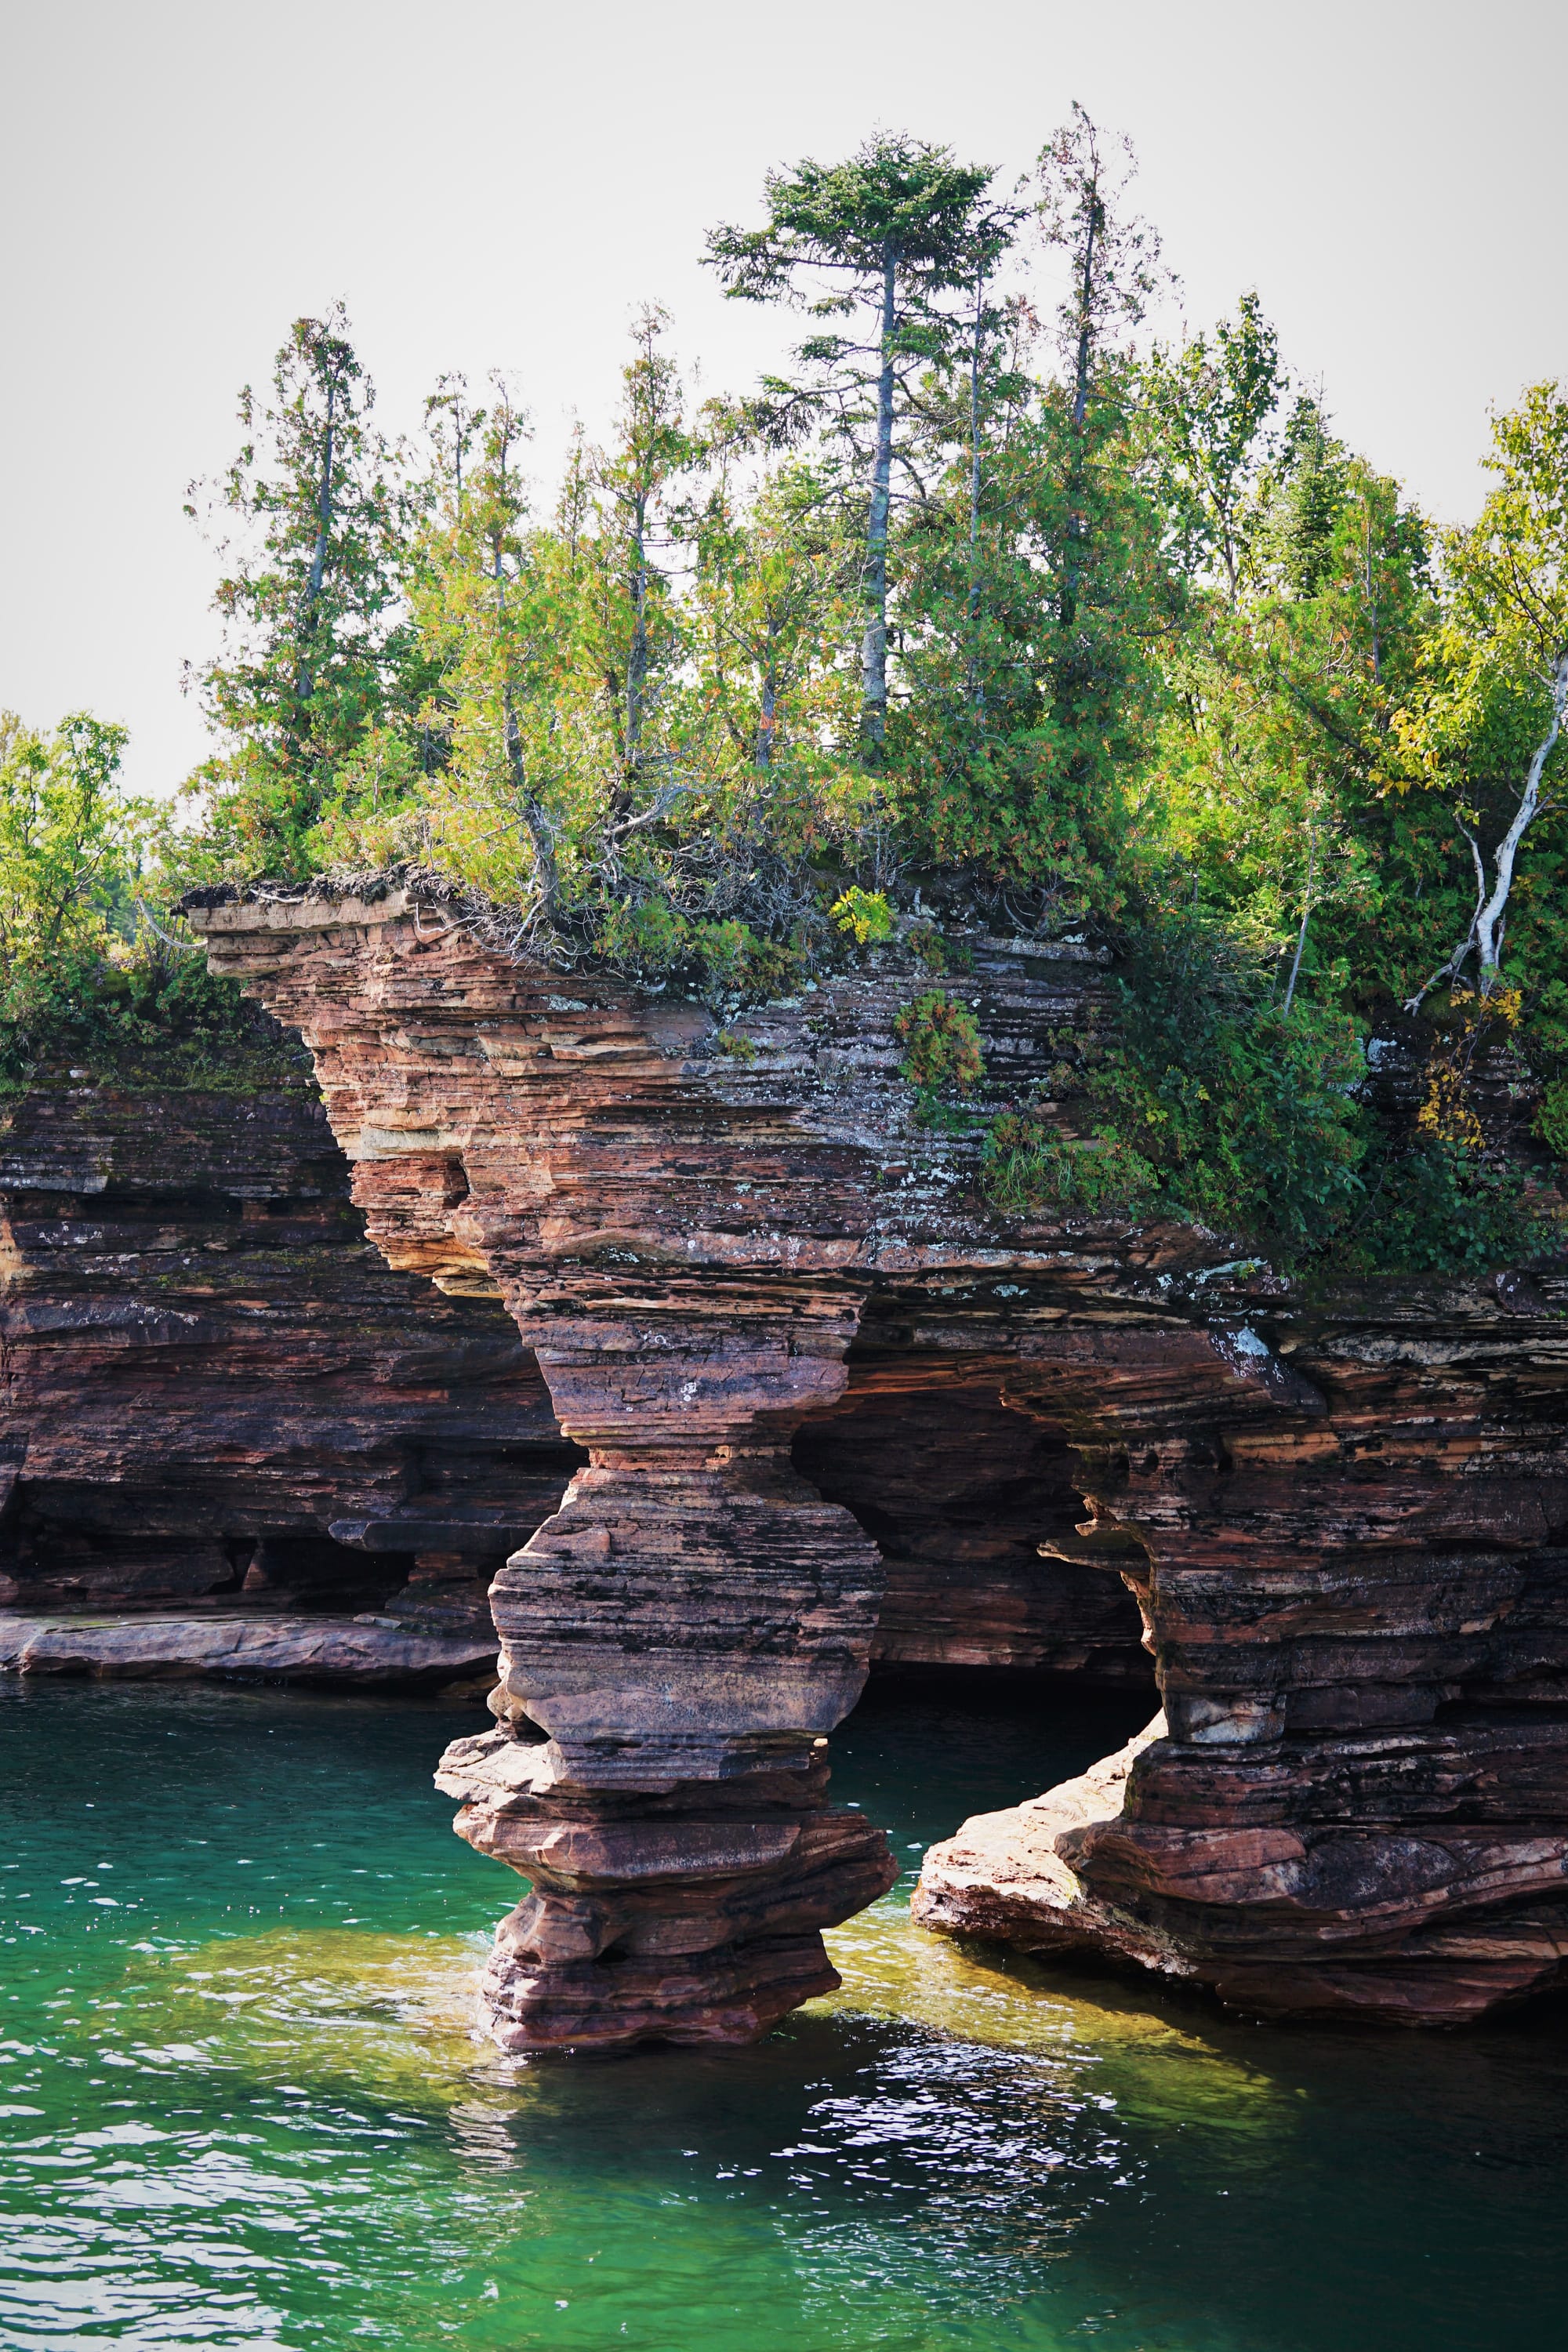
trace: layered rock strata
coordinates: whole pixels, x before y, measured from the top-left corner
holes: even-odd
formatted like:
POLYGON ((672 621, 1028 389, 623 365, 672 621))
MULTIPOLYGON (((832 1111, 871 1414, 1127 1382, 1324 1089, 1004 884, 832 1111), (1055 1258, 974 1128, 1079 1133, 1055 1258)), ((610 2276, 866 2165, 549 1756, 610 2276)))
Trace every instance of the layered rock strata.
POLYGON ((793 1461, 826 1498, 846 1506, 883 1551, 886 1581, 872 1651, 873 1663, 897 1667, 962 1666, 1034 1669, 1113 1686, 1153 1685, 1137 1610, 1119 1579, 1083 1560, 1043 1551, 1043 1539, 1073 1538, 1083 1514, 1075 1457, 1062 1431, 1012 1408, 997 1374, 923 1386, 900 1352, 885 1357, 868 1335, 850 1342, 846 1395, 830 1412, 807 1418, 793 1444, 793 1461))
POLYGON ((144 1680, 213 1676, 227 1681, 305 1684, 314 1687, 425 1691, 473 1701, 483 1696, 493 1663, 493 1635, 416 1629, 391 1617, 363 1615, 344 1619, 319 1611, 298 1614, 240 1603, 216 1603, 203 1612, 145 1609, 45 1613, 0 1609, 0 1672, 144 1680))
POLYGON ((578 1454, 560 1435, 543 1383, 505 1310, 490 1299, 445 1298, 419 1277, 389 1269, 349 1199, 349 1171, 311 1088, 284 1086, 247 1094, 183 1090, 153 1097, 96 1086, 42 1090, 11 1102, 0 1120, 0 1601, 20 1612, 193 1609, 390 1612, 406 1631, 468 1643, 491 1632, 485 1591, 497 1566, 556 1505, 578 1454))
MULTIPOLYGON (((1149 1625, 1165 1701, 1163 1717, 1117 1769, 965 1829, 928 1855, 915 1915, 947 1932, 1001 1936, 1033 1950, 1095 1949, 1205 1983, 1252 2012, 1372 2014, 1418 2022, 1458 2022, 1556 1980, 1568 1958, 1568 1281, 1513 1276, 1418 1301, 1386 1295, 1326 1310, 1261 1299, 1237 1341, 1279 1370, 1271 1409, 1224 1396, 1191 1348, 1125 1332, 1095 1342, 1106 1392, 1084 1422, 1088 1540, 1132 1542, 1121 1563, 1149 1625)), ((1077 1370, 1060 1361, 1020 1367, 1018 1390, 1058 1413, 1077 1370)))
MULTIPOLYGON (((6 1105, 0 1124, 0 1611, 33 1613, 0 1629, 0 1664, 34 1672, 78 1659, 96 1672, 210 1672, 378 1680, 407 1656, 405 1636, 481 1651, 493 1632, 487 1587, 503 1560, 558 1504, 579 1453, 562 1437, 536 1365, 499 1299, 442 1295, 417 1274, 396 1274, 367 1242, 345 1162, 312 1088, 282 1084, 249 1092, 126 1093, 91 1084, 41 1090, 6 1105), (351 1632, 253 1630, 242 1643, 200 1629, 200 1612, 375 1612, 388 1622, 351 1632), (92 1633, 55 1624, 60 1610, 112 1614, 92 1633)), ((1147 1666, 1121 1594, 1083 1569, 1036 1556, 1038 1526, 1069 1523, 1077 1508, 1062 1438, 1026 1427, 984 1387, 951 1414, 908 1417, 880 1402, 876 1365, 853 1366, 846 1408, 797 1441, 819 1490, 848 1507, 883 1549, 888 1589, 872 1656, 900 1664, 1016 1664, 1121 1679, 1147 1666)))
MULTIPOLYGON (((921 1903, 932 1925, 1105 1951, 1210 1983, 1241 2005, 1453 2020, 1552 1980, 1563 1955, 1568 1864, 1568 1288, 1560 1273, 1310 1301, 1193 1227, 996 1220, 977 1186, 979 1137, 916 1124, 893 1023, 928 978, 893 951, 744 1019, 745 1052, 706 1008, 595 976, 517 966, 484 948, 442 908, 389 888, 355 899, 266 892, 192 908, 213 957, 306 1037, 371 1235, 394 1266, 428 1274, 451 1295, 500 1297, 538 1360, 563 1430, 590 1461, 494 1588, 503 1655, 499 1731, 447 1759, 465 1832, 530 1875, 534 1890, 501 1932, 487 1993, 492 2029, 508 2046, 747 2035, 826 1976, 816 1934, 884 1884, 892 1865, 866 1827, 826 1810, 820 1745, 859 1688, 877 1627, 882 1560, 837 1494, 833 1434, 858 1408, 917 1429, 1005 1412, 1042 1458, 1071 1449, 1078 1514, 1025 1479, 1010 1507, 1040 1512, 1036 1542, 1054 1565, 1135 1594, 1164 1697, 1166 1733, 1059 1812, 937 1853, 921 1903)), ((974 937, 963 991, 984 1036, 993 1094, 1041 1096, 1104 1005, 1104 980, 1081 946, 974 937)), ((885 1549, 900 1505, 862 1494, 885 1549)))

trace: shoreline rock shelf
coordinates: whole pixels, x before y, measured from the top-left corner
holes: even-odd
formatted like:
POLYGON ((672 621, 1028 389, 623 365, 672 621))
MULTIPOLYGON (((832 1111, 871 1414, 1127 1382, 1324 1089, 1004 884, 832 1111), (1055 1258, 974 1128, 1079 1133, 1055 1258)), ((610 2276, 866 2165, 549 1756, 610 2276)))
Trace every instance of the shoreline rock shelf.
MULTIPOLYGON (((212 958, 306 1038, 371 1237, 395 1269, 426 1275, 452 1297, 501 1298, 548 1385, 560 1429, 589 1459, 492 1588, 502 1655, 498 1731, 449 1751, 441 1783, 464 1800, 461 1832, 526 1873, 533 1892, 501 1927, 487 1985, 489 2028, 507 2048, 749 2037, 830 1979, 818 1936, 891 1881, 885 1843, 827 1806, 825 1742, 862 1686, 883 1601, 884 1551, 841 1500, 821 1433, 873 1403, 882 1421, 1005 1412, 1072 1471, 1037 1538, 1047 1561, 1136 1599, 1164 1702, 1163 1734, 1073 1788, 965 1830, 930 1858, 920 1908, 934 1927, 1099 1950, 1205 1982, 1244 2008, 1453 2022, 1553 1981, 1568 1951, 1568 1282, 1549 1274, 1418 1286, 1376 1283, 1311 1300, 1198 1228, 1110 1221, 999 1222, 977 1191, 977 1136, 916 1127, 892 1023, 921 980, 891 956, 746 1015, 743 1057, 706 1009, 598 975, 518 966, 396 885, 352 898, 269 888, 195 894, 188 911, 212 958)), ((1083 950, 975 939, 963 986, 1000 1091, 1037 1085, 1105 984, 1083 950)))
POLYGON ((249 1682, 288 1682, 357 1689, 426 1690, 472 1686, 493 1664, 493 1641, 481 1637, 416 1632, 392 1619, 292 1614, 217 1607, 197 1615, 151 1609, 134 1614, 80 1612, 38 1615, 0 1611, 0 1672, 88 1675, 96 1678, 159 1679, 215 1676, 249 1682))

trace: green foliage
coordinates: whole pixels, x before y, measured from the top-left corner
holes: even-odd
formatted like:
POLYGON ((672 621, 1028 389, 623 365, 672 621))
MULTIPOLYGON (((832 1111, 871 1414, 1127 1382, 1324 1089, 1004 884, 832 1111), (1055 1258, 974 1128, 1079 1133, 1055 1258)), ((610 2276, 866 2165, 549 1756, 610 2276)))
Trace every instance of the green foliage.
POLYGON ((923 918, 912 923, 905 936, 904 944, 920 963, 934 973, 943 973, 950 970, 969 970, 973 960, 967 948, 949 940, 935 923, 923 918))
POLYGON ((1568 1078, 1555 1077, 1546 1086, 1534 1120, 1535 1131, 1560 1164, 1568 1166, 1568 1078))
POLYGON ((1354 1024, 1330 1004, 1299 1004, 1286 1016, 1269 990, 1272 976, 1205 925, 1169 913, 1135 937, 1121 982, 1119 1035, 1090 1078, 1090 1096, 1111 1109, 1116 1132, 1154 1167, 1162 1201, 1208 1225, 1269 1236, 1290 1254, 1324 1247, 1345 1221, 1361 1191, 1356 1169, 1364 1147, 1352 1090, 1364 1074, 1364 1059, 1354 1024))
POLYGON ((167 899, 158 864, 168 830, 159 812, 125 795, 117 775, 125 731, 76 713, 46 738, 5 713, 0 716, 0 1095, 77 1077, 133 1088, 200 1087, 245 1091, 260 1085, 300 1083, 309 1067, 304 1050, 228 983, 211 977, 196 947, 161 937, 145 912, 144 898, 167 899))
POLYGON ((1215 572, 1233 603, 1253 569, 1257 535, 1264 513, 1258 496, 1260 470, 1270 454, 1268 427, 1285 384, 1277 336, 1255 291, 1242 295, 1236 319, 1219 321, 1212 340, 1201 334, 1179 353, 1155 352, 1145 373, 1148 417, 1156 467, 1182 553, 1182 570, 1194 578, 1215 572))
POLYGON ((700 993, 715 1001, 740 1003, 761 1002, 784 992, 800 971, 800 956, 791 943, 764 940, 739 920, 691 920, 659 899, 649 899, 634 908, 609 908, 595 942, 597 951, 612 964, 637 977, 659 979, 679 972, 692 982, 700 993))
POLYGON ((716 1032, 711 1041, 715 1053, 747 1066, 758 1059, 758 1049, 753 1040, 742 1033, 729 1029, 723 1029, 716 1032))
POLYGON ((371 395, 342 318, 300 322, 279 358, 270 401, 241 403, 247 439, 223 492, 244 547, 216 599, 230 641, 204 686, 224 747, 193 782, 206 824, 184 856, 187 877, 416 862, 516 910, 518 942, 568 961, 603 937, 610 915, 658 898, 684 920, 741 919, 761 937, 831 939, 831 908, 856 889, 868 901, 910 860, 973 869, 983 881, 1113 906, 1129 777, 1146 747, 1163 687, 1151 647, 1180 607, 1160 503, 1143 484, 1135 379, 1109 336, 1142 302, 1143 231, 1121 221, 1085 117, 1043 163, 1042 200, 1064 235, 1087 237, 1072 390, 1031 374, 1028 309, 987 291, 1023 215, 991 196, 989 174, 902 136, 882 136, 841 167, 807 163, 769 181, 764 226, 716 232, 710 255, 735 295, 796 301, 813 321, 798 378, 752 403, 689 414, 658 311, 637 322, 616 433, 605 449, 575 446, 553 514, 534 513, 518 466, 527 422, 503 385, 479 406, 448 377, 427 404, 429 470, 399 469, 367 422, 371 395))
POLYGON ((756 229, 722 226, 710 236, 708 257, 733 299, 787 301, 805 311, 815 328, 796 351, 796 379, 769 379, 747 413, 752 428, 776 446, 789 446, 815 425, 843 493, 864 510, 864 559, 858 569, 862 607, 860 737, 865 757, 879 766, 886 744, 889 699, 889 555, 896 462, 907 460, 911 414, 918 414, 923 377, 951 356, 959 327, 959 299, 992 267, 1017 222, 1016 210, 985 205, 992 173, 958 163, 950 151, 899 134, 881 133, 841 164, 825 167, 811 160, 765 180, 766 222, 756 229), (858 318, 860 333, 844 331, 858 318))
MULTIPOLYGON (((1327 1277, 1347 1275, 1463 1275, 1562 1248, 1562 1227, 1524 1170, 1441 1128, 1405 1136, 1380 1128, 1359 1097, 1363 1059, 1352 1024, 1332 1011, 1297 1005, 1288 1020, 1268 996, 1266 971, 1238 959, 1228 938, 1170 910, 1135 935, 1113 1024, 1086 1043, 1077 1070, 1062 1065, 1056 1078, 1072 1133, 1055 1105, 1002 1115, 988 1137, 983 1182, 995 1207, 1016 1217, 1044 1211, 1129 1218, 1170 1214, 1262 1241, 1278 1262, 1327 1277)), ((1563 1109, 1549 1089, 1541 1131, 1563 1109)))
POLYGON ((877 135, 845 163, 826 166, 812 161, 768 174, 763 187, 768 219, 755 230, 721 226, 708 237, 708 257, 731 297, 763 301, 789 297, 821 321, 841 318, 858 301, 880 308, 884 273, 889 263, 907 278, 905 299, 915 316, 950 285, 964 282, 975 208, 990 184, 989 171, 958 164, 949 151, 899 133, 877 135))
POLYGON ((637 907, 607 908, 596 942, 597 950, 610 961, 636 971, 666 974, 678 967, 690 951, 691 925, 685 917, 660 900, 647 900, 637 907))
POLYGON ((311 1084, 310 1058, 302 1045, 241 994, 237 983, 209 974, 203 956, 169 950, 145 930, 118 954, 79 972, 73 988, 31 1004, 23 1017, 0 1019, 0 1096, 80 1080, 150 1095, 188 1089, 237 1094, 311 1084))
POLYGON ((1384 1145, 1377 1165, 1366 1167, 1367 1200, 1336 1253, 1335 1265, 1353 1273, 1465 1276, 1561 1250, 1561 1224, 1539 1204, 1527 1171, 1454 1142, 1436 1139, 1414 1146, 1384 1145))
POLYGON ((968 1007, 941 989, 923 992, 895 1017, 894 1031, 906 1048, 900 1073, 915 1087, 920 1095, 933 1102, 944 1092, 970 1095, 985 1074, 980 1033, 968 1007))
POLYGON ((1352 1093, 1365 1066, 1353 1025, 1331 1009, 1298 1007, 1288 1019, 1269 997, 1268 970, 1238 953, 1231 939, 1199 918, 1153 909, 1131 939, 1114 1024, 1082 1045, 1077 1071, 1064 1065, 1058 1085, 1091 1131, 1087 1139, 1061 1135, 1056 1118, 1040 1111, 1010 1114, 994 1129, 987 1158, 987 1186, 998 1205, 1016 1211, 1031 1202, 1177 1215, 1224 1231, 1265 1235, 1279 1254, 1292 1258, 1324 1251, 1346 1226, 1362 1191, 1357 1170, 1365 1148, 1363 1120, 1352 1093))
POLYGON ((836 901, 830 910, 831 919, 840 930, 851 936, 858 946, 882 943, 893 935, 896 926, 895 911, 883 892, 868 893, 853 884, 836 901))
POLYGON ((912 855, 931 866, 967 869, 984 882, 1028 888, 1047 880, 1054 895, 1111 907, 1127 831, 1128 789, 1150 745, 1165 689, 1155 650, 1179 614, 1181 593, 1162 543, 1163 519, 1142 476, 1127 376, 1106 370, 1082 424, 1074 424, 1069 390, 1049 385, 1008 424, 984 470, 973 543, 966 527, 970 484, 963 462, 954 462, 901 548, 906 692, 889 721, 889 798, 912 855))
POLYGON ((1068 117, 1041 150, 1036 167, 1036 220, 1044 242, 1064 252, 1068 264, 1068 288, 1057 314, 1059 348, 1071 394, 1074 424, 1082 425, 1106 362, 1126 358, 1125 333, 1142 320, 1149 300, 1164 280, 1160 239, 1152 226, 1129 210, 1125 198, 1137 164, 1126 136, 1106 138, 1083 107, 1075 101, 1068 117))
POLYGON ((0 714, 0 1021, 25 1025, 57 1001, 68 1001, 89 983, 123 915, 134 867, 133 815, 119 790, 116 777, 126 733, 81 713, 71 715, 47 739, 26 726, 14 713, 0 714))
MULTIPOLYGON (((400 604, 402 543, 407 520, 394 477, 392 455, 367 421, 375 396, 350 341, 348 323, 339 305, 323 320, 300 319, 277 355, 268 398, 244 388, 238 404, 244 442, 229 472, 207 490, 206 506, 226 534, 219 542, 228 566, 213 600, 225 626, 226 648, 201 670, 198 690, 221 747, 190 782, 209 808, 208 866, 215 872, 297 876, 311 870, 308 837, 340 766, 356 754, 367 730, 417 691, 416 678, 400 674, 418 667, 400 604)), ((195 485, 187 513, 199 512, 195 485)))
MULTIPOLYGON (((237 537, 216 600, 226 642, 201 678, 218 747, 193 784, 200 823, 154 852, 165 881, 410 864, 488 900, 510 946, 566 968, 585 957, 731 1009, 795 989, 811 963, 898 941, 937 983, 964 961, 927 909, 1037 935, 1073 925, 1116 950, 1117 1018, 1063 1050, 1065 1080, 994 1124, 985 1181, 998 1205, 1182 1215, 1248 1234, 1298 1265, 1468 1265, 1535 1233, 1518 1133, 1489 1134, 1472 1097, 1476 1054, 1445 1030, 1461 984, 1511 1024, 1509 1050, 1542 1150, 1562 1156, 1568 1129, 1568 398, 1542 384, 1494 423, 1494 486, 1472 528, 1440 535, 1291 383, 1258 294, 1177 349, 1136 354, 1131 340, 1160 277, 1155 233, 1127 208, 1127 157, 1079 108, 1041 153, 1031 194, 1037 228, 1067 264, 1056 322, 1022 277, 1024 214, 983 171, 900 133, 770 176, 758 225, 716 230, 707 256, 732 296, 794 306, 805 325, 792 367, 745 401, 690 401, 657 309, 637 320, 605 446, 577 437, 553 491, 526 481, 527 415, 499 377, 477 401, 451 376, 429 398, 424 450, 392 448, 372 430, 370 389, 340 314, 296 324, 264 401, 243 398, 244 445, 218 499, 237 537), (1429 1119, 1407 1134, 1373 1108, 1359 1041, 1430 999, 1429 1119)), ((921 1117, 952 1118, 984 1075, 978 1034, 961 1001, 933 983, 900 1018, 921 1117)), ((127 957, 128 901, 108 853, 66 924, 92 971, 127 957)))
POLYGON ((1410 901, 1387 905, 1391 812, 1379 783, 1391 718, 1432 614, 1425 531, 1390 483, 1327 439, 1316 414, 1298 406, 1277 458, 1257 460, 1247 498, 1234 601, 1226 583, 1196 602, 1191 625, 1168 657, 1173 692, 1143 788, 1140 831, 1166 870, 1183 874, 1198 903, 1313 989, 1347 966, 1365 991, 1392 988, 1422 949, 1401 940, 1393 926, 1415 911, 1424 938, 1436 935, 1416 880, 1410 901))
POLYGON ((467 421, 479 446, 459 498, 445 482, 433 487, 408 567, 412 614, 437 684, 410 726, 373 728, 340 769, 307 845, 317 866, 430 865, 515 912, 519 942, 568 961, 595 947, 646 970, 671 969, 685 952, 686 925, 736 919, 782 950, 803 917, 825 930, 830 870, 856 838, 876 792, 831 746, 855 721, 833 661, 849 608, 849 558, 805 468, 782 467, 742 509, 723 447, 700 446, 688 429, 658 313, 637 325, 616 441, 606 450, 575 449, 554 517, 535 518, 517 464, 524 425, 504 386, 467 421))
POLYGON ((983 1183, 994 1205, 1006 1214, 1024 1217, 1047 1208, 1091 1215, 1134 1215, 1159 1203, 1159 1177, 1153 1166, 1109 1126, 1089 1138, 1063 1135, 1043 1117, 1005 1112, 994 1123, 985 1144, 983 1183))
POLYGON ((1542 848, 1561 866, 1563 783, 1568 766, 1563 723, 1568 715, 1568 398, 1555 383, 1529 388, 1517 409, 1493 418, 1493 447, 1487 462, 1499 478, 1474 526, 1447 534, 1444 550, 1450 593, 1421 653, 1415 687, 1394 715, 1388 782, 1399 793, 1417 785, 1439 797, 1449 823, 1470 854, 1475 896, 1456 943, 1414 999, 1473 967, 1480 996, 1521 975, 1513 915, 1519 860, 1530 856, 1538 889, 1542 848), (1512 935, 1515 953, 1505 962, 1504 941, 1512 935))

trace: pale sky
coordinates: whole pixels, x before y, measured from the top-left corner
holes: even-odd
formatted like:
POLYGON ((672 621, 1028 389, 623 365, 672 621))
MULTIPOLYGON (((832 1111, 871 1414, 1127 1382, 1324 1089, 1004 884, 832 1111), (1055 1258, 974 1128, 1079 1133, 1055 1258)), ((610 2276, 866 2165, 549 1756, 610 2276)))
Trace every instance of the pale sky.
POLYGON ((141 790, 170 789, 205 751, 198 712, 179 695, 180 664, 210 649, 216 559, 181 512, 185 483, 233 455, 237 388, 263 378, 291 319, 344 297, 386 429, 410 426, 442 369, 514 371, 550 451, 575 406, 594 429, 607 416, 632 309, 653 298, 674 312, 674 346, 710 389, 740 387, 785 341, 785 322, 723 299, 697 261, 709 224, 753 217, 768 166, 848 152, 875 128, 905 129, 1017 176, 1076 99, 1139 150, 1138 205, 1160 227, 1194 326, 1256 284, 1300 375, 1321 383, 1341 432, 1445 518, 1478 503, 1488 406, 1568 367, 1563 234, 1568 219, 1568 12, 1559 0, 903 0, 892 6, 851 0, 607 0, 577 8, 518 0, 4 0, 0 277, 9 350, 0 378, 5 564, 0 583, 0 700, 43 725, 80 706, 132 728, 129 779, 141 790))

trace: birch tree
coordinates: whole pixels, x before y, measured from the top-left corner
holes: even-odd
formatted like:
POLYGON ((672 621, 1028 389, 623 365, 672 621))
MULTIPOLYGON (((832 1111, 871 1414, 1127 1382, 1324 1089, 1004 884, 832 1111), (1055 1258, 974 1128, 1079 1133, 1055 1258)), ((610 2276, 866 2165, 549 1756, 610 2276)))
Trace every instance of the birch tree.
POLYGON ((1470 856, 1475 899, 1468 925, 1451 950, 1405 1003, 1416 1012, 1434 989, 1458 982, 1474 961, 1477 992, 1483 1003, 1498 989, 1520 859, 1542 818, 1563 804, 1568 779, 1563 740, 1568 704, 1568 398, 1555 382, 1531 386, 1517 408, 1495 419, 1488 465, 1498 478, 1474 527, 1450 534, 1446 550, 1449 588, 1447 616, 1434 641, 1424 692, 1395 721, 1403 760, 1393 782, 1402 792, 1416 785, 1440 793, 1470 856))

